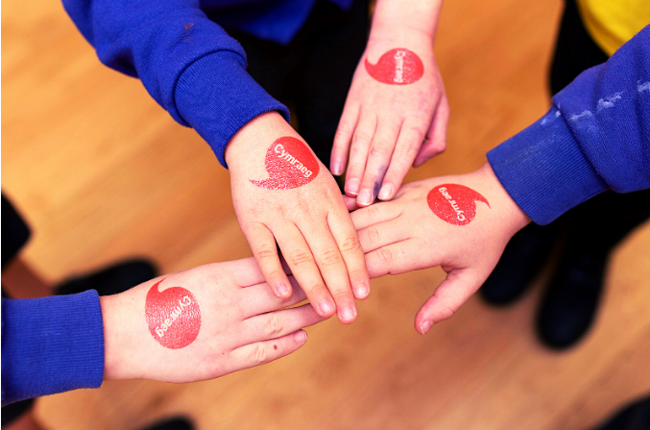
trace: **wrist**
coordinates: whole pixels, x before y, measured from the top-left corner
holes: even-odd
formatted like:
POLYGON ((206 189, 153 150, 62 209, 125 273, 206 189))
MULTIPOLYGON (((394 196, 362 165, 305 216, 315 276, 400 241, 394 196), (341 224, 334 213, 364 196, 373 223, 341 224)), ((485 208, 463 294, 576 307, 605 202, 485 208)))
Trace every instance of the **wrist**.
POLYGON ((434 40, 443 0, 432 0, 412 1, 405 7, 403 2, 383 0, 377 2, 370 32, 369 40, 402 40, 421 39, 428 40, 432 44, 434 40))
POLYGON ((104 327, 104 342, 105 346, 104 371, 104 380, 131 379, 137 376, 132 373, 136 367, 136 360, 133 359, 133 351, 131 347, 130 337, 135 331, 135 323, 133 320, 134 313, 129 309, 128 301, 125 296, 128 292, 116 295, 100 297, 104 327))
POLYGON ((485 184, 496 204, 494 209, 499 212, 498 216, 503 222, 504 229, 510 237, 522 228, 532 221, 515 202, 500 182, 491 167, 489 163, 485 163, 480 169, 475 172, 479 175, 481 183, 485 184))
POLYGON ((225 158, 228 165, 231 169, 243 164, 249 163, 254 154, 259 153, 262 160, 268 147, 274 139, 288 135, 298 135, 295 131, 277 111, 269 111, 258 115, 237 131, 232 137, 228 143, 225 152, 225 158))

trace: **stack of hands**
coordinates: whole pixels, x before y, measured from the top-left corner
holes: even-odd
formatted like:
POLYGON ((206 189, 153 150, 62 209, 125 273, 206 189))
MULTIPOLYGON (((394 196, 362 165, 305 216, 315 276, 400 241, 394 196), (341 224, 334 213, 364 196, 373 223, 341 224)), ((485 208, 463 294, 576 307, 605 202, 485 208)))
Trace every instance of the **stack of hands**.
POLYGON ((509 238, 529 221, 505 191, 487 164, 476 172, 401 184, 409 169, 444 151, 449 108, 432 49, 440 5, 422 5, 403 11, 381 2, 377 7, 368 45, 355 73, 333 147, 330 171, 340 176, 348 167, 343 197, 333 177, 293 128, 276 112, 263 113, 238 131, 228 144, 225 156, 230 170, 234 208, 255 258, 211 264, 159 277, 119 295, 101 298, 105 330, 106 359, 105 374, 106 379, 144 378, 172 382, 187 382, 212 378, 271 361, 295 351, 307 341, 304 328, 337 314, 339 321, 349 325, 358 317, 355 301, 367 298, 370 292, 369 278, 440 266, 447 272, 447 278, 416 314, 415 327, 423 335, 434 324, 448 318, 479 288, 496 264, 509 238), (309 304, 288 308, 307 299, 309 304), (142 325, 143 309, 148 327, 142 325))

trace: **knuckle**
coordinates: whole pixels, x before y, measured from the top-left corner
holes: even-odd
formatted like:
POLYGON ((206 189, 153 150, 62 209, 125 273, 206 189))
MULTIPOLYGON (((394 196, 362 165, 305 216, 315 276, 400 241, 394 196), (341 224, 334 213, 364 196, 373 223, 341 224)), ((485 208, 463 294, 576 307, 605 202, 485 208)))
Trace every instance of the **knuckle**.
POLYGON ((370 157, 386 157, 392 154, 392 147, 385 141, 378 141, 372 148, 370 152, 370 157))
POLYGON ((260 260, 264 260, 277 257, 277 249, 273 246, 264 245, 255 249, 254 252, 255 257, 260 260))
POLYGON ((311 253, 304 251, 306 252, 298 252, 294 254, 290 257, 291 259, 292 264, 297 267, 304 266, 305 264, 309 264, 313 263, 313 257, 311 253))
POLYGON ((257 344, 253 349, 251 355, 251 361, 257 365, 266 363, 269 361, 269 357, 268 352, 264 344, 257 344))
POLYGON ((378 251, 378 257, 380 261, 381 262, 386 265, 389 265, 393 263, 394 259, 394 257, 392 253, 389 249, 383 248, 378 251))
POLYGON ((371 140, 371 138, 370 134, 364 131, 358 131, 354 134, 353 143, 356 144, 369 144, 371 140))
POLYGON ((358 237, 356 235, 345 238, 341 244, 340 248, 342 252, 349 253, 358 251, 360 248, 360 243, 358 237))
POLYGON ((366 232, 368 240, 372 243, 379 241, 380 237, 380 230, 375 226, 371 226, 367 228, 366 232))
POLYGON ((323 266, 328 267, 338 265, 341 261, 341 256, 338 250, 331 249, 326 251, 321 255, 320 260, 323 266))
POLYGON ((264 329, 265 334, 270 337, 277 337, 282 333, 283 329, 283 324, 275 314, 271 314, 268 320, 265 324, 264 329))
POLYGON ((347 122, 340 122, 337 129, 335 136, 335 139, 345 139, 349 136, 351 132, 351 128, 347 122))

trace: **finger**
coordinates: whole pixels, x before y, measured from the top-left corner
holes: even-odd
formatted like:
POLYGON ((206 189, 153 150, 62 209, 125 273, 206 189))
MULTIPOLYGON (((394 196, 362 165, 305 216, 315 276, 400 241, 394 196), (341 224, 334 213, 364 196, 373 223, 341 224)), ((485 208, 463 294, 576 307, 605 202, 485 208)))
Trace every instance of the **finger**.
POLYGON ((240 306, 242 307, 243 317, 247 318, 280 309, 297 304, 306 299, 306 295, 297 282, 294 277, 289 277, 292 287, 293 293, 291 297, 284 299, 278 298, 270 289, 266 283, 262 283, 245 288, 241 290, 240 306))
POLYGON ((407 240, 410 238, 407 231, 405 233, 401 220, 395 219, 390 221, 374 224, 358 231, 359 240, 364 252, 369 253, 382 247, 407 240))
POLYGON ((339 122, 335 136, 332 150, 330 167, 333 175, 338 176, 344 173, 353 131, 354 131, 358 121, 360 107, 357 103, 346 102, 344 108, 341 118, 339 122))
POLYGON ((359 208, 359 207, 356 202, 356 198, 347 196, 348 195, 343 195, 344 202, 348 210, 349 211, 353 211, 359 208))
POLYGON ((428 131, 424 142, 416 156, 414 166, 419 167, 429 159, 443 152, 446 148, 447 130, 450 110, 446 96, 443 94, 430 127, 428 131))
POLYGON ((372 225, 391 220, 397 218, 403 211, 402 207, 398 204, 386 203, 377 203, 377 204, 364 208, 355 211, 350 214, 351 219, 357 231, 372 225))
POLYGON ((306 304, 298 307, 280 310, 251 317, 242 322, 242 326, 239 329, 238 338, 241 345, 277 338, 314 324, 325 319, 317 314, 311 304, 306 304))
POLYGON ((370 277, 374 278, 390 274, 397 274, 404 273, 409 271, 422 269, 435 266, 437 264, 431 264, 427 265, 425 258, 427 251, 422 242, 415 239, 409 239, 379 248, 366 254, 366 262, 370 277))
POLYGON ((390 163, 395 147, 400 128, 400 125, 393 122, 382 121, 377 125, 377 130, 373 138, 359 194, 357 198, 357 203, 362 207, 367 206, 373 203, 380 189, 387 169, 390 163))
POLYGON ((446 279, 442 282, 433 295, 424 304, 417 313, 415 320, 415 326, 418 333, 425 334, 433 324, 437 323, 449 318, 478 290, 482 283, 481 277, 477 275, 474 270, 466 269, 456 269, 449 272, 446 279))
POLYGON ((347 271, 354 296, 357 299, 364 299, 368 297, 370 290, 369 276, 366 268, 364 252, 360 244, 357 232, 352 223, 348 214, 344 212, 337 211, 328 215, 328 224, 338 247, 342 255, 347 271))
POLYGON ((287 298, 291 296, 291 285, 281 265, 273 233, 269 229, 268 227, 260 223, 253 223, 245 229, 244 233, 249 243, 252 252, 267 283, 278 297, 283 298, 287 298))
MULTIPOLYGON (((357 313, 355 301, 353 296, 347 269, 340 250, 336 242, 332 236, 328 225, 324 221, 323 224, 311 224, 307 226, 303 233, 312 251, 326 285, 333 298, 336 305, 339 320, 344 323, 351 323, 356 319, 357 313)), ((322 292, 314 291, 307 286, 301 283, 311 302, 313 295, 319 296, 322 292)))
POLYGON ((408 117, 404 122, 401 128, 395 149, 378 196, 380 200, 389 200, 393 198, 400 187, 405 177, 413 163, 423 142, 425 130, 430 121, 408 117))
POLYGON ((230 264, 234 265, 234 279, 237 285, 241 287, 247 287, 265 282, 265 278, 254 257, 250 257, 230 262, 230 264))
POLYGON ((365 113, 361 112, 359 121, 353 135, 349 158, 349 163, 346 178, 345 191, 348 196, 356 196, 358 195, 361 182, 366 165, 371 142, 374 135, 377 124, 377 119, 375 113, 365 113))
POLYGON ((312 250, 298 227, 292 224, 291 227, 285 230, 282 236, 277 237, 278 243, 285 259, 294 276, 319 314, 324 317, 330 317, 335 313, 336 309, 335 303, 330 294, 323 279, 315 258, 315 251, 312 250))
POLYGON ((307 337, 306 333, 302 329, 280 338, 249 344, 231 351, 230 356, 230 363, 226 366, 225 373, 230 373, 235 371, 253 367, 270 362, 287 355, 295 351, 306 343, 307 337))

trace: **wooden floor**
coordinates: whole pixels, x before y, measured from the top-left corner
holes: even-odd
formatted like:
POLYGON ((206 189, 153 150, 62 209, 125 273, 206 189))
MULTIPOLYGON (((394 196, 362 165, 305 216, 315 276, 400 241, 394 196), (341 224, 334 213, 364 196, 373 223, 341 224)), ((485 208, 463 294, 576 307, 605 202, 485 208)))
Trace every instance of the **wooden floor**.
MULTIPOLYGON (((372 281, 372 297, 359 305, 359 320, 348 328, 333 320, 308 329, 309 343, 292 356, 266 366, 202 383, 175 385, 144 381, 108 382, 99 390, 84 390, 40 399, 36 414, 52 429, 136 429, 169 414, 187 414, 203 429, 505 429, 587 429, 625 403, 650 390, 650 225, 645 225, 618 248, 608 270, 607 293, 595 327, 583 343, 567 353, 553 353, 540 346, 533 333, 533 317, 544 275, 524 299, 509 309, 491 309, 473 297, 452 320, 435 327, 425 338, 412 329, 415 312, 444 276, 439 268, 372 281)), ((209 262, 240 258, 250 254, 236 221, 230 199, 228 176, 204 142, 191 130, 179 126, 150 98, 139 82, 103 67, 57 2, 3 1, 2 12, 2 187, 29 219, 35 234, 22 256, 50 282, 132 255, 150 256, 166 273, 209 262)), ((562 1, 456 0, 445 3, 435 48, 451 106, 448 152, 409 174, 408 180, 474 170, 485 162, 485 152, 542 115, 549 105, 545 80, 562 1)))

